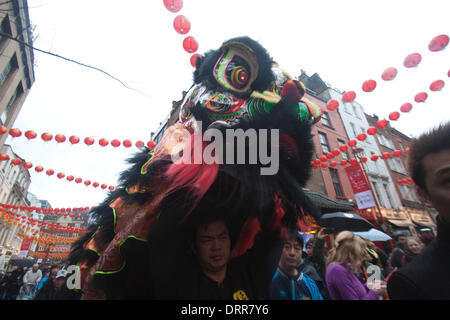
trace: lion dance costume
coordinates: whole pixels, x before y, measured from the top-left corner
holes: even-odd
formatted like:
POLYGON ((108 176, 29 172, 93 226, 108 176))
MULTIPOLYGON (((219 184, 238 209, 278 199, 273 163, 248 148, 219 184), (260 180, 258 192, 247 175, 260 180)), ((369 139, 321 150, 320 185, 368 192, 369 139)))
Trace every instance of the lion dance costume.
MULTIPOLYGON (((130 160, 130 169, 120 174, 119 189, 111 191, 103 203, 91 210, 88 231, 73 244, 68 263, 79 265, 81 272, 81 290, 83 299, 142 299, 175 298, 170 294, 175 288, 167 288, 166 280, 174 277, 174 273, 184 267, 186 235, 191 225, 210 215, 221 216, 227 223, 231 240, 231 258, 239 258, 252 248, 259 234, 266 230, 280 232, 290 227, 299 227, 304 231, 308 229, 309 222, 318 219, 318 212, 302 190, 310 175, 310 163, 313 153, 311 126, 320 119, 323 111, 304 97, 305 89, 302 83, 281 70, 265 49, 257 42, 247 37, 226 40, 218 50, 212 50, 197 59, 193 85, 187 93, 181 106, 179 121, 168 128, 160 141, 153 149, 145 148, 130 160), (200 129, 196 124, 201 121, 202 129, 214 128, 223 132, 228 129, 279 130, 279 141, 266 143, 276 143, 279 151, 279 168, 275 174, 261 175, 262 164, 204 163, 185 164, 182 160, 196 152, 189 143, 200 129), (174 155, 178 155, 178 161, 174 161, 174 155)), ((209 144, 203 141, 200 148, 204 150, 209 144)), ((191 296, 176 295, 177 298, 196 298, 191 296)))

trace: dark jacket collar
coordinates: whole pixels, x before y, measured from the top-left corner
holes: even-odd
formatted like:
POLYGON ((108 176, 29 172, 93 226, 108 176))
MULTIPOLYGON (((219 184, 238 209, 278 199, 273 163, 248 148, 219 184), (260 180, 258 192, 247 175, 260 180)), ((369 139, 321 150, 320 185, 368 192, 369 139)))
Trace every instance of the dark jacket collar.
POLYGON ((443 245, 449 247, 450 247, 450 224, 441 217, 437 215, 437 242, 439 245, 443 245))

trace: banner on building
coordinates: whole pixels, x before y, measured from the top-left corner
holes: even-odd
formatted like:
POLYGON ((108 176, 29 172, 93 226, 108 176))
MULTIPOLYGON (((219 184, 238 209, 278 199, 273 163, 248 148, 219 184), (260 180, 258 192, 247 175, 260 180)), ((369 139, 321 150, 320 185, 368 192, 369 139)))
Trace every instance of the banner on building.
POLYGON ((376 206, 375 200, 372 193, 370 186, 359 164, 357 163, 345 168, 348 177, 353 191, 358 209, 364 209, 374 207, 376 206))
POLYGON ((33 239, 31 238, 24 238, 21 245, 19 254, 18 255, 19 258, 25 258, 27 255, 31 246, 33 239))

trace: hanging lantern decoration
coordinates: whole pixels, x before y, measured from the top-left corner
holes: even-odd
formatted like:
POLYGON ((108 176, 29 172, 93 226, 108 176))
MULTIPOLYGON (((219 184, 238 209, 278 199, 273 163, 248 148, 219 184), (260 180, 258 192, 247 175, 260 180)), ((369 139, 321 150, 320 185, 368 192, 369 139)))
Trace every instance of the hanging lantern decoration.
POLYGON ((99 184, 98 182, 94 182, 93 185, 94 188, 96 188, 100 185, 99 184))
POLYGON ((334 154, 330 152, 326 154, 326 158, 329 159, 330 159, 334 158, 334 154))
POLYGON ((27 131, 26 131, 24 135, 25 135, 25 136, 28 140, 35 139, 37 135, 36 132, 32 131, 33 130, 29 130, 27 131))
POLYGON ((361 162, 364 163, 366 163, 368 160, 368 158, 364 156, 361 158, 361 162))
POLYGON ((393 121, 399 120, 397 119, 400 117, 400 113, 396 111, 392 112, 389 115, 389 119, 393 121))
POLYGON ((132 146, 132 142, 129 140, 124 140, 122 144, 123 144, 124 147, 128 148, 132 146))
POLYGON ((370 135, 375 135, 377 132, 378 131, 376 127, 370 127, 367 129, 367 133, 370 135))
POLYGON ((406 148, 405 148, 404 152, 405 154, 409 154, 410 150, 410 148, 408 147, 406 148))
POLYGON ((135 143, 136 148, 137 147, 140 148, 144 146, 145 145, 143 141, 139 140, 135 143))
POLYGON ((156 144, 154 141, 148 141, 147 144, 147 146, 151 149, 155 148, 156 144))
POLYGON ((43 133, 41 136, 42 140, 46 141, 47 142, 51 140, 52 140, 53 136, 53 135, 47 132, 43 133))
POLYGON ((348 150, 348 146, 346 145, 342 145, 339 147, 340 151, 345 152, 348 150))
POLYGON ((318 165, 319 165, 321 161, 319 159, 315 159, 313 162, 313 164, 317 166, 318 165))
POLYGON ((323 155, 319 158, 321 162, 327 162, 327 157, 323 155))
POLYGON ((45 169, 43 167, 39 165, 40 166, 36 166, 35 169, 35 171, 38 172, 38 173, 43 171, 45 169))
POLYGON ((66 181, 67 180, 70 182, 75 178, 71 175, 70 175, 66 177, 66 181))
POLYGON ((165 0, 163 1, 166 8, 168 10, 173 13, 175 13, 181 10, 183 5, 183 1, 181 0, 165 0))
POLYGON ((376 81, 371 79, 372 80, 367 80, 363 82, 362 86, 362 90, 366 92, 372 92, 376 87, 376 81))
POLYGON ((189 53, 193 53, 197 51, 198 47, 198 43, 194 37, 190 36, 187 36, 183 41, 183 49, 189 53))
POLYGON ((402 151, 398 150, 395 150, 393 153, 393 154, 395 157, 399 157, 402 156, 403 152, 402 154, 402 151))
POLYGON ((80 140, 79 137, 75 136, 71 136, 70 135, 69 140, 73 145, 79 143, 80 140))
POLYGON ((22 134, 21 130, 16 128, 12 128, 14 129, 10 129, 9 132, 10 135, 15 138, 20 137, 22 134))
POLYGON ((384 128, 388 125, 388 121, 384 119, 382 120, 378 120, 376 123, 377 128, 383 129, 384 128))
POLYGON ((366 140, 367 136, 366 134, 362 133, 361 133, 357 135, 357 139, 361 141, 362 141, 366 140))
POLYGON ((348 146, 352 147, 356 146, 357 142, 358 141, 351 139, 353 140, 349 140, 347 144, 348 144, 348 146))
POLYGON ((325 162, 322 162, 321 165, 322 168, 327 168, 328 166, 329 165, 325 162))
POLYGON ((334 149, 332 152, 334 156, 338 156, 340 154, 340 150, 338 149, 334 149))
POLYGON ((115 139, 111 141, 111 145, 116 148, 120 146, 121 144, 121 142, 119 140, 115 139))
POLYGON ((77 184, 81 183, 82 181, 82 179, 80 178, 76 178, 75 181, 77 184))
POLYGON ((385 69, 383 73, 382 74, 381 78, 386 81, 390 81, 394 79, 397 75, 398 72, 396 68, 392 67, 385 69))
POLYGON ((433 81, 430 85, 430 90, 436 92, 434 91, 439 91, 443 88, 445 84, 443 80, 435 80, 437 81, 433 81))
POLYGON ((442 50, 447 46, 449 42, 449 38, 447 35, 443 34, 435 37, 431 40, 428 46, 429 50, 433 52, 441 51, 442 50))
POLYGON ((343 160, 340 161, 340 164, 343 166, 347 165, 347 161, 343 159, 343 160))
POLYGON ((5 126, 1 125, 0 126, 0 134, 6 134, 4 133, 8 132, 8 130, 5 126))
POLYGON ((386 152, 382 153, 381 157, 384 159, 389 159, 390 157, 390 153, 386 152))
POLYGON ((62 143, 66 141, 66 139, 65 135, 61 134, 57 134, 55 137, 55 141, 59 142, 57 143, 62 143))
POLYGON ((18 158, 15 158, 11 160, 11 163, 14 165, 20 165, 22 162, 23 161, 18 158))
POLYGON ((349 92, 345 92, 342 97, 342 100, 347 103, 353 102, 356 97, 356 93, 353 91, 347 91, 349 92))
POLYGON ((23 165, 24 168, 29 169, 33 167, 31 166, 33 166, 31 162, 25 162, 23 165))
POLYGON ((330 167, 335 168, 337 166, 337 162, 335 161, 331 161, 329 165, 330 167))
POLYGON ((357 160, 354 158, 352 158, 349 160, 350 164, 354 165, 357 164, 357 160))
POLYGON ((65 177, 65 174, 61 172, 57 174, 57 176, 60 180, 61 179, 65 177))
POLYGON ((102 184, 101 187, 102 189, 106 189, 107 187, 107 185, 106 184, 102 184))
POLYGON ((425 92, 421 92, 417 94, 414 99, 417 103, 420 103, 425 102, 426 98, 427 100, 428 94, 425 92))
POLYGON ((47 175, 50 176, 54 174, 54 170, 52 169, 48 169, 46 172, 47 175))
POLYGON ((192 67, 196 67, 196 63, 198 58, 202 55, 199 54, 197 53, 193 55, 190 58, 190 63, 192 67))
POLYGON ((410 68, 417 67, 418 64, 420 63, 422 58, 420 54, 418 53, 411 53, 413 54, 409 54, 404 60, 403 64, 406 68, 410 68))
POLYGON ((95 140, 91 137, 88 137, 84 139, 84 143, 89 146, 93 144, 94 144, 95 140))
POLYGON ((333 99, 329 101, 328 102, 326 106, 327 110, 332 111, 337 110, 339 106, 339 102, 336 100, 333 99))
POLYGON ((1 153, 0 156, 0 161, 2 161, 9 160, 9 156, 7 154, 3 153, 1 153))
POLYGON ((377 161, 379 157, 376 155, 372 155, 370 159, 375 162, 376 161, 377 161))
POLYGON ((405 113, 410 112, 412 108, 412 104, 410 103, 405 103, 400 107, 400 111, 405 113))
POLYGON ((103 138, 99 140, 99 145, 101 145, 103 147, 107 146, 109 143, 109 141, 107 139, 103 138))
POLYGON ((91 184, 91 181, 89 180, 85 180, 84 183, 87 187, 88 186, 91 184))
POLYGON ((191 25, 189 20, 183 15, 179 15, 174 19, 173 24, 173 26, 176 32, 183 35, 186 34, 190 31, 191 25))

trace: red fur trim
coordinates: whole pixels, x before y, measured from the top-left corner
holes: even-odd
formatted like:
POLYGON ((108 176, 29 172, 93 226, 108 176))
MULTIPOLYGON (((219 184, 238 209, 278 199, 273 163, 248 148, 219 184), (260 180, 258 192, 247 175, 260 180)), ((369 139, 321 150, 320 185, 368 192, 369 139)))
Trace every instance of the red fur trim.
POLYGON ((246 252, 250 248, 253 246, 256 235, 261 231, 261 227, 258 218, 249 218, 245 223, 240 233, 238 241, 235 244, 231 253, 231 258, 240 256, 246 252))
POLYGON ((284 149, 285 150, 292 156, 296 159, 299 160, 300 158, 298 146, 294 139, 288 135, 286 134, 281 134, 279 139, 280 149, 284 149))
POLYGON ((284 208, 283 208, 281 199, 275 193, 274 197, 275 205, 274 214, 273 212, 268 228, 272 231, 279 227, 281 220, 284 216, 285 212, 284 208))

